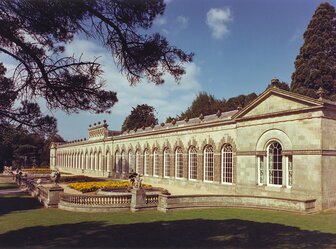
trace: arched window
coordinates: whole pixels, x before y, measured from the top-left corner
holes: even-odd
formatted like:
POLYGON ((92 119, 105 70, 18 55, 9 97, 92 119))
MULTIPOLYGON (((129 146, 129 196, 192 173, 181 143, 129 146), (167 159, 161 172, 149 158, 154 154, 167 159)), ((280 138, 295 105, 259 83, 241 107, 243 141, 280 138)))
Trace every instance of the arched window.
POLYGON ((106 169, 109 173, 110 171, 110 165, 111 164, 110 160, 111 162, 110 153, 107 149, 106 154, 106 169))
POLYGON ((267 150, 268 174, 268 183, 274 185, 282 185, 283 181, 283 173, 282 152, 282 147, 280 143, 275 141, 269 145, 267 150))
POLYGON ((159 159, 158 150, 156 147, 153 151, 153 174, 154 176, 158 176, 159 174, 159 168, 158 163, 159 165, 159 159))
POLYGON ((213 149, 211 145, 207 145, 204 150, 204 181, 213 181, 214 177, 214 156, 213 149))
POLYGON ((170 175, 170 150, 167 148, 165 148, 164 151, 163 156, 164 154, 164 177, 169 177, 170 175))
POLYGON ((189 179, 192 180, 196 180, 197 178, 197 152, 195 147, 193 146, 191 147, 190 147, 188 155, 188 169, 189 179))
POLYGON ((149 158, 148 151, 149 150, 145 149, 144 154, 143 160, 145 161, 143 161, 144 165, 144 173, 145 175, 149 175, 149 158))
POLYGON ((126 158, 125 151, 122 151, 121 154, 121 171, 122 173, 126 173, 126 158))
POLYGON ((229 144, 227 144, 223 146, 221 155, 222 163, 221 161, 222 169, 222 183, 232 183, 233 181, 233 163, 232 146, 229 144))
POLYGON ((115 163, 116 173, 119 173, 120 172, 121 164, 121 156, 118 150, 115 155, 115 159, 116 159, 115 163))
POLYGON ((97 169, 101 171, 102 169, 102 155, 101 151, 98 152, 97 163, 97 169))
POLYGON ((129 172, 133 171, 133 172, 135 171, 134 166, 134 159, 133 152, 130 150, 128 153, 128 164, 129 172))
POLYGON ((181 148, 179 147, 177 147, 175 151, 175 171, 176 169, 175 177, 178 178, 182 178, 183 176, 183 153, 181 148))
POLYGON ((140 173, 140 154, 138 150, 137 150, 135 154, 135 169, 136 173, 140 173))
POLYGON ((89 169, 90 162, 89 161, 89 155, 87 151, 85 153, 85 169, 89 169))
POLYGON ((94 169, 93 168, 94 163, 93 154, 91 150, 90 155, 90 170, 94 169))

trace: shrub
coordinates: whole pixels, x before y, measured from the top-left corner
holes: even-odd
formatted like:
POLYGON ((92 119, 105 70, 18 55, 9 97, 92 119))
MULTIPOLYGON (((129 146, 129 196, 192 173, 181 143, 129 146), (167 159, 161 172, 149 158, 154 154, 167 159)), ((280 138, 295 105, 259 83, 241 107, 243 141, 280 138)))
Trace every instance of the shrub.
MULTIPOLYGON (((69 187, 82 192, 83 193, 91 192, 96 191, 99 189, 109 189, 109 190, 121 188, 128 188, 130 187, 130 183, 127 181, 103 181, 105 182, 99 181, 101 182, 79 182, 69 183, 68 185, 69 187)), ((152 185, 146 184, 142 185, 150 187, 152 185)))

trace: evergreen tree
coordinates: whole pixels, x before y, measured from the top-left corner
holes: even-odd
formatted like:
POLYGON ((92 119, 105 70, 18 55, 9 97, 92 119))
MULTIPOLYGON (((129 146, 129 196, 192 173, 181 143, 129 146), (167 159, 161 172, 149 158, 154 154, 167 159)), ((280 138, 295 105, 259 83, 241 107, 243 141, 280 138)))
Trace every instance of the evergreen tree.
POLYGON ((336 100, 336 15, 335 8, 328 3, 322 3, 315 12, 304 34, 304 43, 300 50, 300 53, 297 57, 295 63, 295 71, 292 75, 291 91, 314 97, 316 97, 316 92, 321 86, 326 92, 326 97, 333 100, 336 100))
POLYGON ((104 89, 103 70, 97 59, 83 60, 80 55, 68 56, 64 53, 66 44, 72 43, 77 35, 83 35, 105 47, 119 67, 120 70, 128 79, 133 86, 144 78, 155 84, 164 84, 163 74, 167 73, 173 76, 178 81, 185 72, 183 64, 192 61, 193 53, 189 54, 178 48, 170 45, 166 38, 157 33, 152 34, 148 31, 152 26, 154 19, 164 13, 165 7, 163 0, 138 0, 134 1, 106 0, 0 0, 0 53, 11 57, 16 63, 16 67, 9 79, 5 77, 6 66, 0 63, 0 125, 7 123, 34 128, 42 128, 50 133, 55 132, 56 122, 54 118, 42 115, 37 99, 41 98, 45 100, 49 109, 60 109, 70 113, 77 112, 81 110, 99 113, 105 112, 109 113, 110 108, 116 103, 117 97, 115 92, 104 89))
POLYGON ((158 120, 155 116, 155 108, 146 104, 141 104, 143 105, 137 105, 137 107, 132 110, 130 115, 126 117, 123 123, 122 127, 122 131, 137 129, 150 126, 153 124, 155 125, 158 124, 158 120))

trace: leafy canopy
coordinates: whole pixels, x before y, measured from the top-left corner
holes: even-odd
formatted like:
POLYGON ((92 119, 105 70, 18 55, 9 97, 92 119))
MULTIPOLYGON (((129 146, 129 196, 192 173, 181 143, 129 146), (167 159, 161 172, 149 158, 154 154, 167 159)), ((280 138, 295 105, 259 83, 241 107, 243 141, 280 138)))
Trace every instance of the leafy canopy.
MULTIPOLYGON (((218 111, 225 112, 238 109, 244 107, 257 97, 256 93, 252 93, 247 95, 241 95, 234 97, 227 99, 229 100, 215 98, 214 96, 205 92, 200 92, 193 101, 190 107, 188 107, 186 111, 182 112, 181 114, 176 117, 176 120, 181 120, 199 117, 201 115, 209 115, 214 114, 218 111)), ((165 122, 170 122, 174 119, 172 117, 168 117, 165 122)))
POLYGON ((163 0, 47 0, 1 0, 0 5, 0 53, 10 57, 17 62, 17 67, 7 79, 5 66, 1 63, 0 70, 0 123, 9 123, 20 124, 48 131, 56 128, 56 120, 48 116, 43 116, 37 103, 37 99, 41 98, 45 100, 49 109, 60 109, 66 112, 91 111, 97 113, 108 112, 117 100, 116 92, 104 90, 103 70, 97 59, 87 61, 75 56, 64 56, 65 44, 73 42, 75 36, 80 34, 95 40, 107 49, 119 67, 121 72, 125 74, 132 85, 138 83, 143 77, 155 84, 164 84, 163 75, 168 72, 178 81, 185 72, 183 64, 192 60, 193 54, 188 54, 180 49, 170 45, 166 38, 157 33, 150 35, 146 34, 156 16, 163 14, 165 7, 163 0), (21 107, 17 104, 22 100, 21 107))
POLYGON ((151 126, 153 123, 154 125, 158 124, 158 120, 155 116, 155 108, 146 104, 141 104, 143 105, 137 105, 134 109, 134 106, 130 114, 125 119, 122 126, 122 131, 138 129, 139 128, 151 126))
POLYGON ((335 8, 328 3, 322 3, 316 10, 304 34, 304 43, 300 50, 300 52, 295 61, 295 70, 292 76, 291 91, 314 97, 316 97, 316 92, 321 86, 326 92, 326 97, 333 100, 336 100, 336 15, 335 8))

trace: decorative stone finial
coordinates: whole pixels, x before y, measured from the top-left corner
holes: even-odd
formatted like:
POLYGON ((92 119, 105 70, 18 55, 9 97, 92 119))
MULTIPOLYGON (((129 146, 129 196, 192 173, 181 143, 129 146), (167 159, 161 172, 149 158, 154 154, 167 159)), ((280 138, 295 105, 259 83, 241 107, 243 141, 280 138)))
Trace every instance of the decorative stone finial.
POLYGON ((135 133, 137 130, 137 128, 134 128, 135 133))
POLYGON ((202 112, 199 117, 200 120, 203 120, 204 118, 204 116, 202 112))
POLYGON ((92 124, 95 126, 96 126, 96 123, 92 124))
POLYGON ((98 124, 99 125, 102 123, 99 121, 98 124))
POLYGON ((272 81, 271 79, 271 84, 273 87, 277 87, 276 83, 277 84, 280 83, 279 79, 278 79, 275 77, 273 77, 272 81))
POLYGON ((165 125, 165 123, 162 122, 161 125, 163 128, 165 125))
POLYGON ((153 122, 151 125, 152 130, 155 126, 155 124, 153 122))
POLYGON ((188 122, 189 121, 189 117, 186 117, 185 120, 185 122, 188 122))
POLYGON ((238 105, 237 110, 241 110, 242 108, 242 106, 240 105, 238 105))
POLYGON ((219 118, 221 115, 221 111, 219 109, 216 114, 217 117, 219 118))
POLYGON ((319 97, 319 100, 322 100, 324 97, 326 92, 321 86, 316 92, 316 93, 319 97))
POLYGON ((145 130, 145 126, 142 126, 142 130, 145 130))
POLYGON ((176 124, 176 120, 174 118, 171 123, 174 125, 176 124))
POLYGON ((106 120, 103 120, 103 123, 106 123, 106 120))
POLYGON ((92 125, 90 123, 89 127, 91 128, 92 125))

